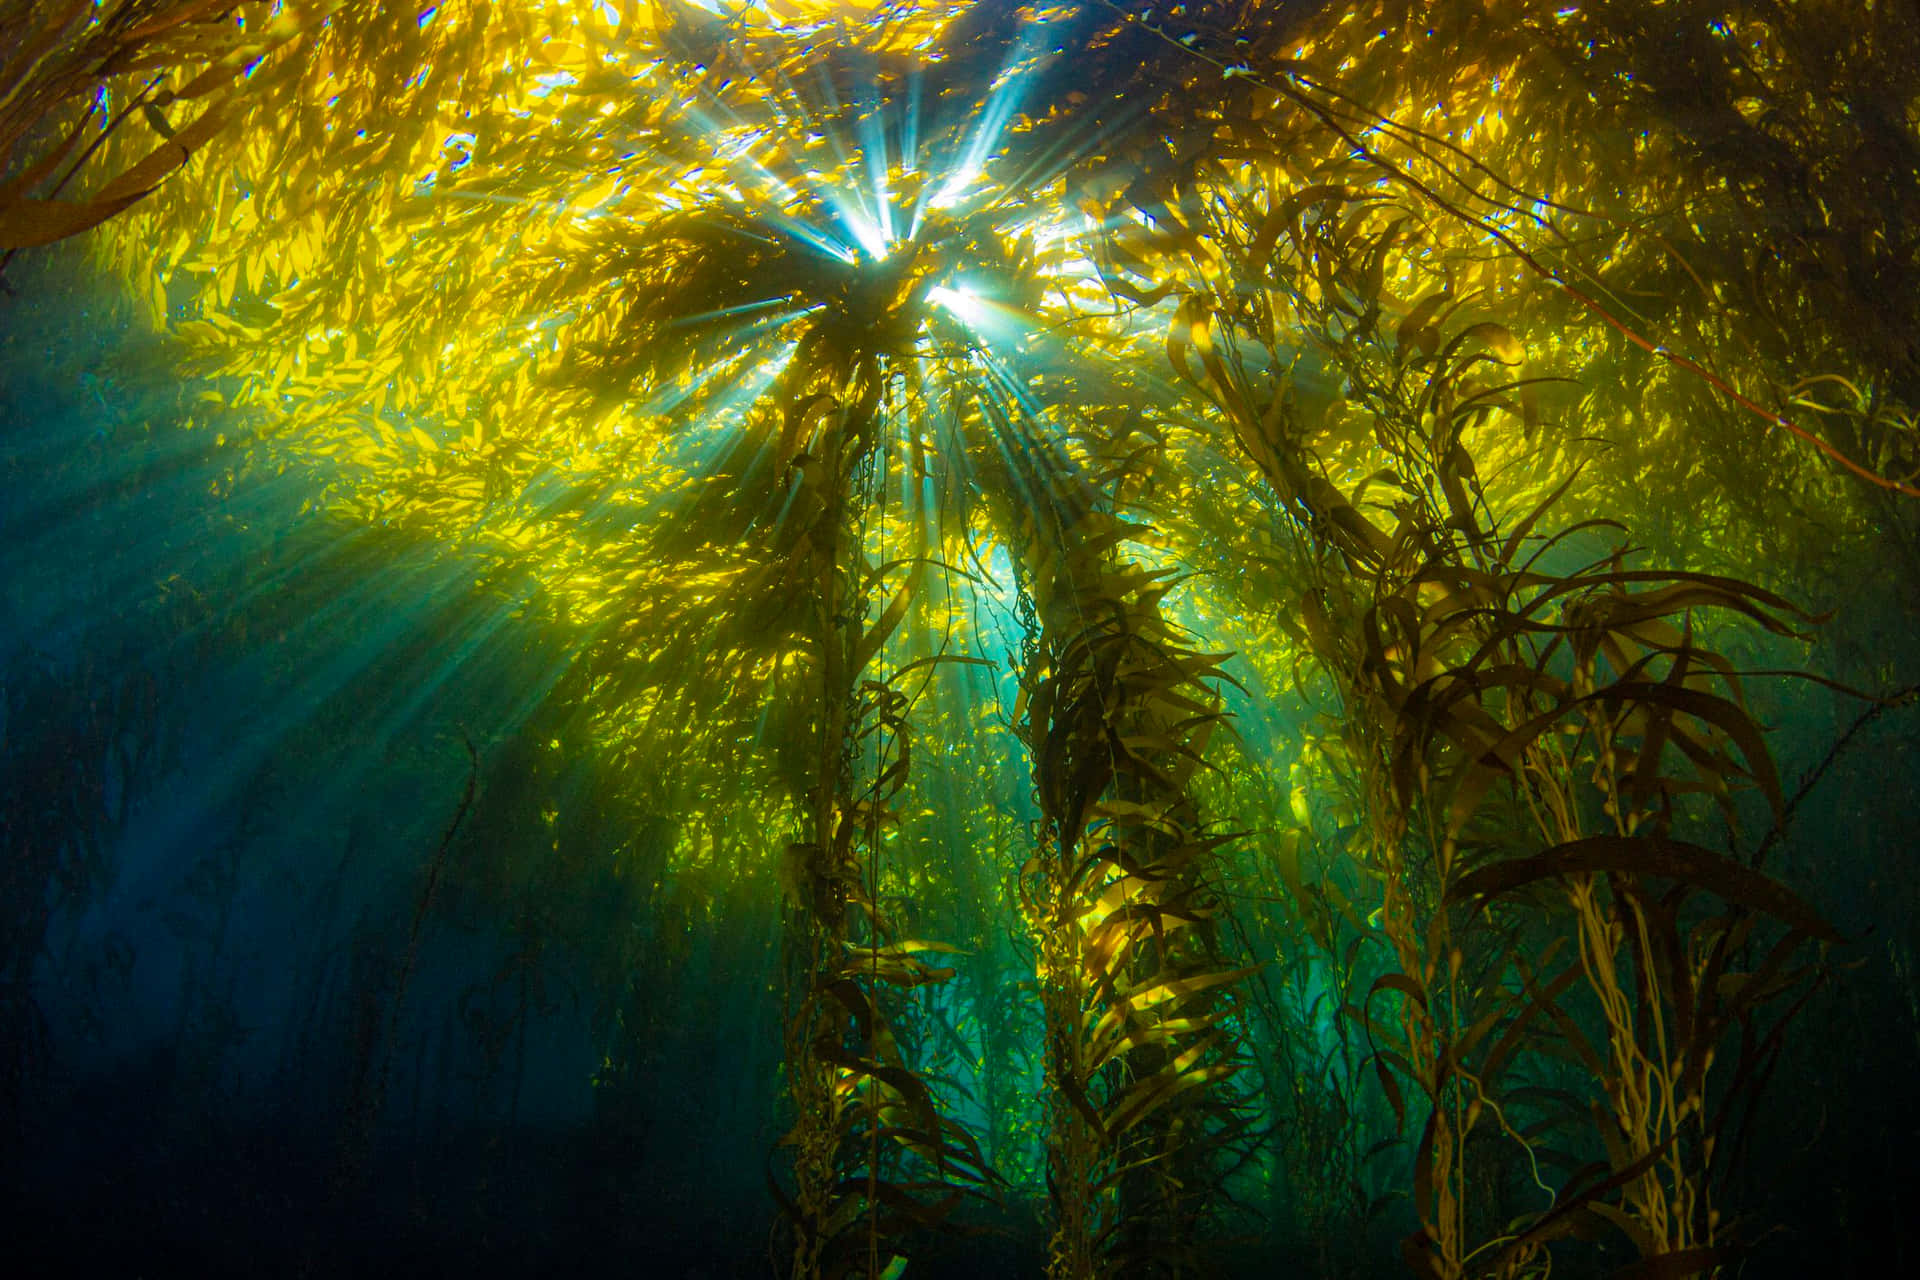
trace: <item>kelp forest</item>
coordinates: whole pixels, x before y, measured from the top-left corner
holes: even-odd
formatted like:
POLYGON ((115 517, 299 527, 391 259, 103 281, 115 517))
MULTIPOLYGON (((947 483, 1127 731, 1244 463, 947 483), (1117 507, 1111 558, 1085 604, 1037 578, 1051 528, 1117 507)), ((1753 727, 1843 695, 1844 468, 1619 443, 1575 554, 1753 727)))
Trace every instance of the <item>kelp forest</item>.
POLYGON ((1898 0, 0 0, 0 1139, 6 1255, 21 1276, 1115 1277, 1540 1280, 1904 1275, 1920 1264, 1920 850, 1920 3, 1898 0))

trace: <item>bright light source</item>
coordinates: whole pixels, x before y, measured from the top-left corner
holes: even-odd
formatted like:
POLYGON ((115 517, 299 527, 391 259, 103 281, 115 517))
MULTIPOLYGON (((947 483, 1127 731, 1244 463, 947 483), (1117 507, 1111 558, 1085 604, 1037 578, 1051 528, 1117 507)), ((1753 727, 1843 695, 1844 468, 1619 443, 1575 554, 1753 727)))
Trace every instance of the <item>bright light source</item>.
POLYGON ((888 236, 876 223, 863 214, 853 213, 846 217, 847 226, 871 259, 877 261, 886 257, 891 247, 888 236))
POLYGON ((946 310, 971 328, 977 328, 987 317, 986 301, 963 285, 958 287, 934 286, 928 291, 927 298, 929 302, 946 310))

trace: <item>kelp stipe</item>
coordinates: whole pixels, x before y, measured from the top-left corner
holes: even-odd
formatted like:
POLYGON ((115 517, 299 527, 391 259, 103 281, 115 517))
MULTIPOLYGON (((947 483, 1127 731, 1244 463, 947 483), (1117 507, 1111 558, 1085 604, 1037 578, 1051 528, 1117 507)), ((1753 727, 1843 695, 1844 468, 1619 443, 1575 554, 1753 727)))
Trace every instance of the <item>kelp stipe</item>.
MULTIPOLYGON (((1003 445, 993 457, 1005 491, 1029 495, 1023 506, 993 508, 1013 555, 1020 678, 1014 722, 1026 746, 1035 814, 1031 852, 1018 872, 1019 907, 1029 934, 1042 1017, 1050 1276, 1070 1280, 1110 1275, 1204 1275, 1212 1246, 1230 1231, 1233 1212, 1224 1179, 1256 1140, 1244 1084, 1249 1051, 1234 986, 1246 978, 1219 927, 1226 901, 1216 852, 1230 837, 1207 827, 1190 786, 1221 716, 1214 688, 1223 656, 1192 650, 1161 609, 1173 575, 1128 557, 1129 543, 1148 530, 1115 513, 1125 473, 1090 469, 1017 402, 988 406, 1003 445)), ((1068 431, 1095 458, 1125 447, 1130 414, 1092 399, 1068 431)))
MULTIPOLYGON (((663 390, 690 360, 719 360, 740 335, 710 319, 734 314, 746 299, 787 296, 797 311, 819 313, 804 330, 772 396, 778 429, 771 472, 787 482, 778 509, 748 543, 770 592, 789 595, 772 635, 749 637, 751 646, 797 639, 798 652, 780 660, 794 669, 794 805, 800 829, 779 856, 789 904, 787 1066, 792 1127, 780 1143, 791 1159, 793 1192, 780 1194, 792 1229, 791 1270, 796 1280, 856 1274, 878 1276, 908 1251, 908 1234, 940 1225, 966 1194, 977 1194, 992 1181, 972 1136, 944 1115, 889 1028, 892 989, 909 991, 952 975, 917 958, 942 944, 898 936, 878 903, 883 834, 899 824, 893 805, 909 777, 911 733, 906 695, 870 674, 924 575, 924 554, 909 565, 895 596, 872 618, 872 598, 893 565, 876 567, 867 557, 867 521, 884 519, 884 491, 875 483, 887 460, 911 321, 902 318, 926 286, 909 252, 903 263, 852 265, 800 243, 777 219, 755 227, 717 210, 668 226, 649 254, 652 277, 635 292, 629 313, 636 375, 663 390), (741 242, 763 246, 758 257, 741 262, 741 242)), ((736 505, 752 500, 751 490, 723 497, 736 505)))

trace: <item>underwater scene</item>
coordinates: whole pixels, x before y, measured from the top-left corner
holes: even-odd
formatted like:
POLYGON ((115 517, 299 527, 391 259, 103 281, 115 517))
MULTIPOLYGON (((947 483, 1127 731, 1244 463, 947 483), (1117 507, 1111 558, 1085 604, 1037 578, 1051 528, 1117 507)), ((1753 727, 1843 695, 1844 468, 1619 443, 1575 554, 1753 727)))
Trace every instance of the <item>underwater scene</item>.
POLYGON ((1920 4, 1878 0, 0 0, 0 1252, 18 1277, 1193 1278, 1532 1280, 1907 1276, 1920 1253, 1920 4))

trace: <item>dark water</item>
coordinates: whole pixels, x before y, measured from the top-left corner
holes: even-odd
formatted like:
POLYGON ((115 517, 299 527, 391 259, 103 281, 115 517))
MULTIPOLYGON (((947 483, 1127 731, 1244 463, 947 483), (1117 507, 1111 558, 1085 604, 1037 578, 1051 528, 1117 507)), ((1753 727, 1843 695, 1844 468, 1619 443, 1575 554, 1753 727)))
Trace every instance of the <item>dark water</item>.
POLYGON ((239 452, 176 430, 187 395, 68 263, 12 273, 22 296, 8 302, 0 497, 4 878, 4 1139, 8 1252, 42 1274, 511 1274, 647 1255, 667 1274, 730 1274, 763 1268, 771 1208, 762 1171, 773 1135, 766 1097, 779 1046, 766 927, 742 909, 721 938, 647 865, 658 822, 617 806, 607 782, 550 745, 570 730, 550 698, 568 659, 563 646, 513 623, 513 590, 477 591, 472 565, 303 513, 299 483, 244 474, 239 452), (615 1016, 634 1024, 664 997, 681 1011, 644 1056, 621 1050, 615 1016), (679 981, 647 993, 666 964, 679 981))

